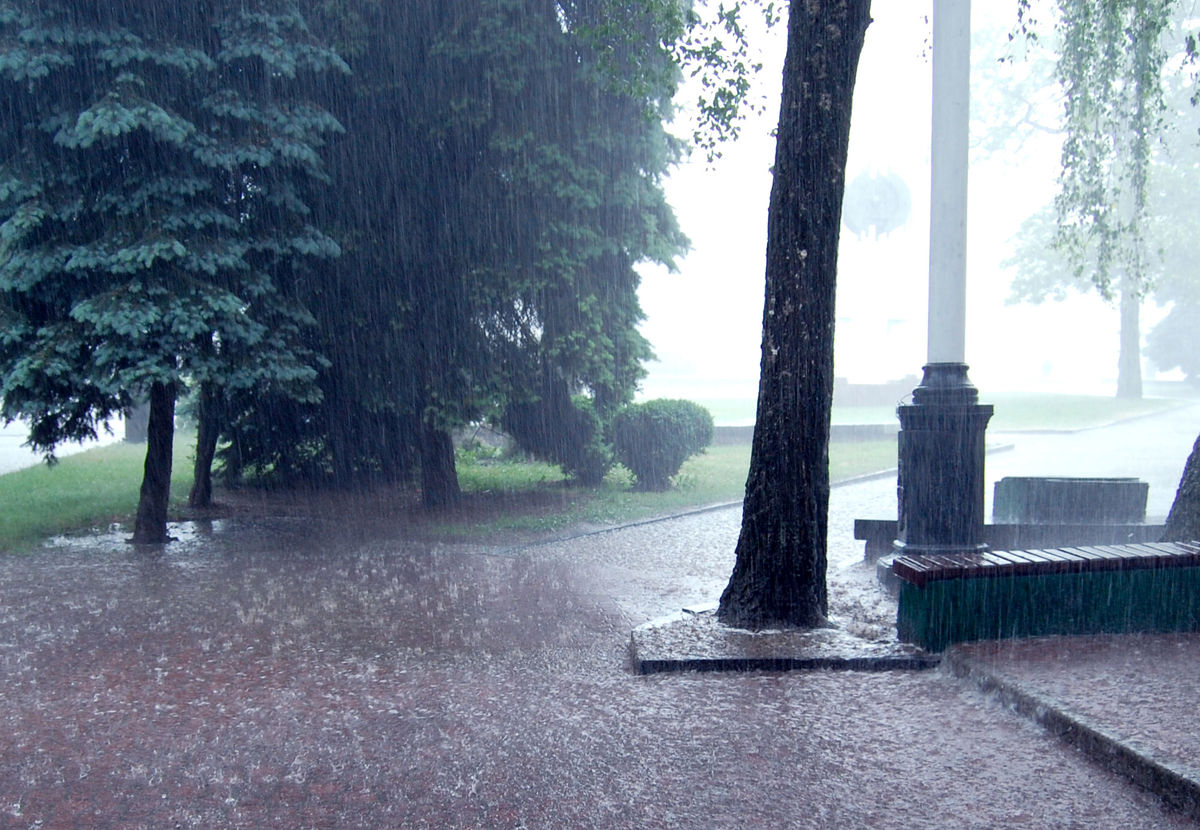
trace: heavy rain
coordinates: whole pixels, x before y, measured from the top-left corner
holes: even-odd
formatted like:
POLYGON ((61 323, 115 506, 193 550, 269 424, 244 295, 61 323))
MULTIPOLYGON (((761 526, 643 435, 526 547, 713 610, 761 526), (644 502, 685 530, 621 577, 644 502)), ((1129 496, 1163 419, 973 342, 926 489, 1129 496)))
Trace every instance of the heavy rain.
POLYGON ((0 394, 0 827, 1190 827, 1200 816, 1200 737, 1192 733, 1200 660, 1200 429, 1189 212, 1200 121, 1192 2, 836 2, 585 0, 228 1, 175 8, 156 0, 0 0, 0 394))

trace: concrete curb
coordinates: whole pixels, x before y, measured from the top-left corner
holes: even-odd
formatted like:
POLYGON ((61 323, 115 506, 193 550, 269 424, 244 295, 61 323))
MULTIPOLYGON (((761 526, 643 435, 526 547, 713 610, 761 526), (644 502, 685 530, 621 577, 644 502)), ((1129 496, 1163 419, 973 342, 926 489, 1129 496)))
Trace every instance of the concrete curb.
POLYGON ((660 673, 824 670, 829 671, 909 671, 935 668, 940 663, 941 655, 926 653, 906 643, 867 641, 835 626, 812 629, 790 629, 756 632, 727 627, 717 621, 714 607, 699 611, 689 611, 647 622, 634 629, 630 641, 630 655, 634 671, 643 675, 660 673))
POLYGON ((935 657, 818 657, 779 657, 681 658, 656 660, 639 660, 634 656, 634 670, 641 675, 669 673, 700 672, 749 672, 753 671, 774 672, 807 671, 854 671, 867 672, 928 670, 937 667, 940 661, 935 657))
POLYGON ((969 681, 1026 717, 1030 718, 1060 739, 1078 748, 1098 763, 1156 794, 1173 807, 1183 811, 1200 821, 1200 767, 1160 757, 1153 749, 1134 739, 1121 736, 1091 721, 1050 696, 1027 690, 988 669, 984 664, 965 655, 952 647, 944 653, 941 665, 955 677, 969 681))
MULTIPOLYGON (((555 537, 509 546, 501 549, 500 554, 509 554, 551 545, 620 531, 724 510, 743 507, 743 499, 733 501, 721 502, 687 509, 672 513, 657 515, 618 524, 591 528, 580 531, 572 531, 555 537)), ((894 476, 898 473, 895 467, 831 482, 831 489, 894 476)), ((1011 444, 1003 448, 1010 449, 1011 444)))

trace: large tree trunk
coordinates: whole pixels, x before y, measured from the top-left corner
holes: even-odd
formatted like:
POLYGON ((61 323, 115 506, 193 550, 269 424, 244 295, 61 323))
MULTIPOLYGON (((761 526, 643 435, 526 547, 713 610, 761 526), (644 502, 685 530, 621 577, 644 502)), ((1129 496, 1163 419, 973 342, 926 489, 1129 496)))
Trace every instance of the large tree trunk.
POLYGON ((1198 437, 1186 462, 1178 489, 1167 519, 1163 541, 1200 541, 1200 437, 1198 437))
POLYGON ((829 487, 828 446, 833 379, 833 348, 836 266, 853 86, 869 15, 870 0, 792 0, 772 193, 769 212, 766 287, 758 412, 735 567, 720 602, 718 617, 727 624, 754 629, 778 625, 811 627, 824 623, 827 608, 825 574, 829 487))
POLYGON ((149 406, 148 401, 141 401, 124 412, 124 442, 129 443, 144 443, 147 439, 147 425, 149 406))
POLYGON ((458 501, 461 496, 456 472, 453 441, 450 433, 423 422, 421 429, 420 456, 423 507, 428 508, 437 508, 450 505, 458 501))
POLYGON ((212 480, 211 469, 215 456, 220 430, 220 414, 218 400, 219 392, 212 383, 201 384, 197 414, 197 443, 192 486, 189 496, 189 506, 194 507, 209 507, 212 503, 212 480))
POLYGON ((1120 341, 1118 371, 1117 398, 1139 399, 1143 396, 1141 365, 1140 300, 1133 277, 1127 277, 1122 280, 1120 292, 1120 341))
POLYGON ((173 450, 174 416, 176 392, 174 384, 154 383, 150 389, 150 406, 147 433, 147 450, 133 537, 130 541, 134 543, 160 544, 169 541, 166 527, 167 523, 173 450))

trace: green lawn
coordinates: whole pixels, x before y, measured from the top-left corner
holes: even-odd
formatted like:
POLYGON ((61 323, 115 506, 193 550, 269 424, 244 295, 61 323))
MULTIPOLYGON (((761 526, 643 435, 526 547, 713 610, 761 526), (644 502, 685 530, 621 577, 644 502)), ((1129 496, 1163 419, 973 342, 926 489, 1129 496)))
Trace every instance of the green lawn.
MULTIPOLYGON (((0 475, 0 552, 25 548, 46 537, 69 531, 107 527, 116 522, 129 521, 135 510, 145 457, 145 446, 117 443, 64 457, 52 467, 43 465, 0 475)), ((172 484, 173 502, 178 503, 184 499, 190 487, 192 445, 186 441, 177 441, 175 449, 172 484)))
MULTIPOLYGON (((491 458, 468 452, 459 459, 460 484, 475 509, 441 517, 434 530, 456 536, 478 537, 503 530, 548 531, 584 524, 607 525, 661 515, 742 498, 749 463, 748 445, 716 446, 686 462, 672 490, 661 494, 633 491, 628 473, 618 466, 597 489, 569 487, 558 469, 550 465, 491 458)), ((49 536, 131 522, 144 460, 144 446, 117 444, 66 457, 53 467, 40 466, 0 476, 0 552, 27 549, 49 536)), ((985 399, 997 409, 990 430, 1074 429, 1096 426, 1178 405, 1179 401, 1160 397, 1136 401, 1084 396, 995 395, 985 399)), ((896 466, 895 440, 858 443, 834 443, 831 447, 831 478, 836 481, 896 466)), ((192 443, 182 436, 176 447, 173 480, 173 503, 180 506, 190 488, 192 443)), ((887 422, 891 407, 835 410, 835 423, 887 422)))
MULTIPOLYGON (((459 458, 459 482, 474 504, 490 505, 483 515, 467 510, 462 517, 443 516, 435 529, 453 536, 477 537, 499 530, 550 531, 578 524, 614 524, 742 498, 749 462, 749 446, 716 446, 686 462, 673 490, 663 493, 634 492, 628 472, 618 466, 598 489, 568 487, 559 469, 549 464, 480 458, 468 453, 459 458)), ((40 466, 0 476, 0 552, 28 549, 47 537, 63 533, 106 528, 117 522, 128 525, 135 510, 144 457, 144 446, 116 444, 63 458, 53 467, 40 466)), ((892 467, 895 463, 895 442, 834 445, 830 469, 835 479, 892 467)), ((171 501, 180 508, 190 487, 192 444, 183 440, 176 445, 171 501)))
POLYGON ((1077 395, 1027 395, 1008 393, 988 396, 984 402, 993 404, 996 409, 988 428, 995 430, 1069 430, 1101 426, 1121 420, 1150 414, 1181 405, 1181 400, 1162 397, 1127 400, 1108 397, 1077 395))
MULTIPOLYGON (((1169 397, 1149 397, 1139 400, 1120 400, 1110 396, 1066 395, 1042 395, 1011 393, 981 394, 981 402, 994 405, 994 414, 988 428, 999 431, 1028 430, 1061 430, 1094 427, 1180 405, 1183 400, 1169 397)), ((874 406, 834 406, 831 421, 835 424, 861 424, 898 423, 894 404, 874 406)), ((697 401, 709 409, 718 424, 750 424, 755 420, 755 402, 751 400, 722 399, 697 401)))
MULTIPOLYGON (((581 524, 610 525, 658 516, 703 506, 741 500, 749 467, 750 445, 715 446, 685 462, 672 490, 658 494, 633 490, 630 474, 621 466, 612 471, 598 489, 587 489, 567 486, 557 468, 550 465, 459 458, 459 482, 465 492, 511 498, 522 493, 539 495, 535 509, 519 510, 519 499, 511 503, 515 506, 504 515, 483 520, 460 521, 450 518, 439 526, 439 530, 453 536, 481 536, 495 530, 550 531, 581 524)), ((831 475, 834 481, 891 468, 896 464, 895 440, 856 443, 838 443, 831 446, 831 475)))

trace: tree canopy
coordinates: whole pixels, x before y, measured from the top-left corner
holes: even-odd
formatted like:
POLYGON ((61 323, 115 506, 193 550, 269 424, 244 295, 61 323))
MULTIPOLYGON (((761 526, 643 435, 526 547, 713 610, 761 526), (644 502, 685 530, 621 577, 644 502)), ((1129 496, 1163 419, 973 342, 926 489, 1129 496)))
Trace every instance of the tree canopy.
POLYGON ((228 389, 271 389, 294 398, 315 400, 317 359, 301 336, 311 320, 296 292, 308 262, 337 256, 338 244, 309 220, 310 185, 324 178, 319 150, 340 125, 328 112, 297 93, 317 74, 347 69, 336 53, 317 42, 292 4, 270 0, 163 6, 160 2, 57 2, 0 5, 0 321, 0 384, 4 418, 27 417, 31 424, 30 444, 50 454, 61 441, 91 438, 105 420, 148 394, 152 401, 147 477, 158 483, 144 490, 135 540, 160 541, 164 538, 171 423, 176 391, 185 383, 212 383, 228 389))
MULTIPOLYGON (((1150 178, 1154 150, 1166 124, 1163 79, 1167 56, 1163 34, 1171 30, 1176 0, 1056 0, 1058 52, 1055 74, 1064 94, 1062 165, 1055 207, 1057 226, 1052 243, 1075 282, 1089 283, 1107 299, 1119 299, 1121 321, 1117 396, 1141 396, 1141 366, 1140 303, 1152 284, 1147 237, 1150 178)), ((1045 267, 1039 272, 1040 255, 1026 243, 1020 261, 1031 255, 1032 264, 1017 289, 1026 291, 1046 282, 1045 267)), ((1022 26, 1034 30, 1029 0, 1019 0, 1018 15, 1022 26)))
POLYGON ((0 350, 5 416, 31 419, 31 444, 49 453, 61 441, 87 437, 140 397, 152 400, 147 476, 154 503, 139 539, 165 538, 166 477, 175 399, 186 389, 195 393, 200 424, 193 499, 206 500, 208 469, 221 434, 227 471, 345 483, 420 473, 426 504, 447 503, 458 495, 450 430, 484 417, 504 423, 526 447, 585 480, 597 480, 612 461, 603 426, 633 394, 651 348, 638 331, 637 262, 671 263, 687 244, 662 193, 662 178, 688 146, 666 130, 684 70, 702 80, 691 143, 711 156, 736 129, 753 71, 741 15, 754 5, 773 20, 774 4, 755 0, 695 9, 672 0, 416 0, 402 4, 370 0, 220 0, 178 10, 145 0, 116 4, 54 0, 33 7, 0 0, 0 73, 5 111, 0 148, 0 311, 7 326, 0 350))
POLYGON ((1068 289, 1095 290, 1121 305, 1122 321, 1119 394, 1136 394, 1140 384, 1140 303, 1151 294, 1160 303, 1174 303, 1169 315, 1149 337, 1147 354, 1162 368, 1188 364, 1188 320, 1196 303, 1190 263, 1196 256, 1191 207, 1195 163, 1199 149, 1195 132, 1194 78, 1188 70, 1189 38, 1185 10, 1172 0, 1145 6, 1129 2, 1101 4, 1063 0, 1058 32, 1062 42, 1056 73, 1065 94, 1063 172, 1054 207, 1033 215, 1022 225, 1014 255, 1006 264, 1017 267, 1012 297, 1037 302, 1048 297, 1062 299, 1068 289))
POLYGON ((312 3, 311 14, 337 37, 354 75, 334 79, 322 91, 347 132, 330 156, 331 184, 315 213, 338 230, 344 256, 309 287, 329 368, 320 375, 324 397, 317 406, 272 405, 292 408, 289 418, 264 415, 261 400, 245 396, 232 407, 233 465, 344 481, 405 475, 416 462, 427 504, 452 502, 457 491, 449 432, 477 418, 496 419, 528 450, 557 462, 579 479, 596 482, 612 461, 603 425, 633 394, 651 348, 638 331, 637 262, 671 263, 687 244, 662 193, 662 179, 686 146, 666 130, 683 65, 706 78, 697 131, 716 144, 734 128, 750 65, 744 47, 729 50, 714 41, 722 32, 741 44, 739 3, 707 19, 676 2, 486 0, 389 4, 358 0, 346 4, 312 3))

